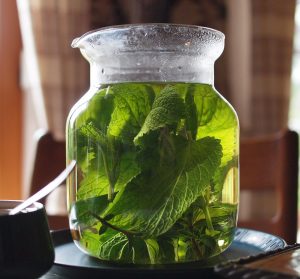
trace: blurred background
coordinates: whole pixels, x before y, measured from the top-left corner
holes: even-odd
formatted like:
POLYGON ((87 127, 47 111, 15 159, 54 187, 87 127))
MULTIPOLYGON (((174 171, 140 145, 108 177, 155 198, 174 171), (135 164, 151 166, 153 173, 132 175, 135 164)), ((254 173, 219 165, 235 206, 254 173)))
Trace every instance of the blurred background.
POLYGON ((300 0, 135 0, 0 0, 0 199, 20 199, 28 196, 36 151, 36 137, 49 131, 56 140, 64 141, 66 118, 71 107, 89 88, 89 74, 88 65, 81 55, 78 49, 72 49, 70 45, 73 39, 92 29, 119 24, 155 22, 166 22, 207 26, 221 31, 226 34, 225 51, 215 65, 215 87, 235 108, 239 116, 241 128, 241 138, 259 137, 276 133, 284 129, 300 130, 300 0))

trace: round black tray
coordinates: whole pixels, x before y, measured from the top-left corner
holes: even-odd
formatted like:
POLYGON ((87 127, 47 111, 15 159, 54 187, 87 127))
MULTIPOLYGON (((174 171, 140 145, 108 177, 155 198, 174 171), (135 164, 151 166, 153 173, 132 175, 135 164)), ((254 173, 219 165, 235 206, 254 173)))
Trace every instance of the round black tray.
POLYGON ((49 272, 41 278, 45 279, 56 278, 56 279, 65 278, 105 278, 105 276, 112 278, 180 278, 187 276, 190 278, 214 278, 213 271, 214 266, 228 261, 241 259, 250 256, 256 255, 285 247, 286 245, 284 240, 273 235, 262 232, 246 229, 238 228, 236 230, 234 240, 228 249, 221 254, 205 261, 180 264, 160 265, 135 265, 110 263, 96 259, 85 254, 78 249, 73 242, 69 230, 52 232, 52 236, 55 248, 55 263, 49 272))

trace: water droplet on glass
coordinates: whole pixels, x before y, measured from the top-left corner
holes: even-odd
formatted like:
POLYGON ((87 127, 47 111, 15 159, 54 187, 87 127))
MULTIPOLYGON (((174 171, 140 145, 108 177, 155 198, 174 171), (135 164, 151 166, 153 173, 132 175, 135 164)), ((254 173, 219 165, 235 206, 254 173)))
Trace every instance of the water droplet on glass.
POLYGON ((166 26, 163 28, 165 32, 169 33, 171 30, 170 26, 166 25, 168 26, 166 26))
POLYGON ((102 67, 101 73, 104 74, 105 74, 105 71, 102 67))

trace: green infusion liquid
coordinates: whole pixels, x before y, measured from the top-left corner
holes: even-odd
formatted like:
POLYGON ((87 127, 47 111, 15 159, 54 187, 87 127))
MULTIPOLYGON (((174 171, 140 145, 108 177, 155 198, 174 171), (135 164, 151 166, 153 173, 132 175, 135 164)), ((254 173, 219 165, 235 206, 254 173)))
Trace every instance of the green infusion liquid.
POLYGON ((211 85, 190 83, 122 83, 102 86, 97 92, 89 92, 75 107, 70 113, 68 127, 67 158, 77 160, 77 171, 68 181, 70 224, 76 244, 84 251, 103 260, 142 264, 154 264, 184 262, 206 259, 225 250, 232 242, 236 225, 238 197, 238 121, 234 110, 216 91, 211 85))

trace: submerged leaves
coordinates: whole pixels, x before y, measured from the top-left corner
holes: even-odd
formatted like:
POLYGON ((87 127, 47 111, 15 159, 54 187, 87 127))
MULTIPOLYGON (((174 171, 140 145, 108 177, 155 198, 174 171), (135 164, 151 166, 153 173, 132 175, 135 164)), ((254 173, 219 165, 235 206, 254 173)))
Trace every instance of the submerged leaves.
POLYGON ((137 135, 134 139, 134 143, 138 143, 140 138, 144 135, 152 131, 158 130, 160 128, 172 126, 176 126, 180 119, 184 117, 184 104, 182 99, 176 91, 174 87, 170 86, 166 86, 160 93, 156 98, 154 102, 151 110, 147 116, 143 125, 141 129, 137 135))
POLYGON ((205 138, 198 141, 192 142, 187 141, 178 146, 175 151, 178 155, 177 160, 173 166, 164 166, 154 170, 152 175, 141 173, 128 184, 119 198, 106 213, 112 214, 116 217, 110 221, 118 227, 141 234, 145 237, 155 237, 164 233, 171 228, 178 219, 197 198, 209 184, 212 177, 220 162, 222 153, 219 141, 211 138, 205 138))
MULTIPOLYGON (((90 102, 94 112, 86 111, 79 117, 77 134, 79 138, 77 151, 80 156, 79 165, 82 172, 82 177, 77 194, 78 201, 75 205, 78 222, 86 225, 86 231, 98 230, 98 237, 88 237, 89 247, 93 247, 93 254, 103 259, 137 263, 154 263, 197 258, 200 252, 196 245, 208 245, 205 251, 213 251, 215 246, 212 223, 209 227, 205 222, 196 221, 204 228, 199 230, 206 237, 200 237, 192 228, 195 224, 181 226, 190 211, 197 212, 198 220, 205 220, 210 212, 207 205, 205 215, 200 206, 192 210, 197 205, 196 201, 205 193, 210 193, 214 187, 221 191, 226 170, 235 155, 236 141, 230 142, 236 135, 236 119, 234 114, 214 92, 209 86, 203 85, 199 86, 182 84, 152 87, 144 84, 121 84, 109 86, 106 90, 100 90, 96 98, 90 102)), ((224 214, 221 218, 228 218, 224 214)))

